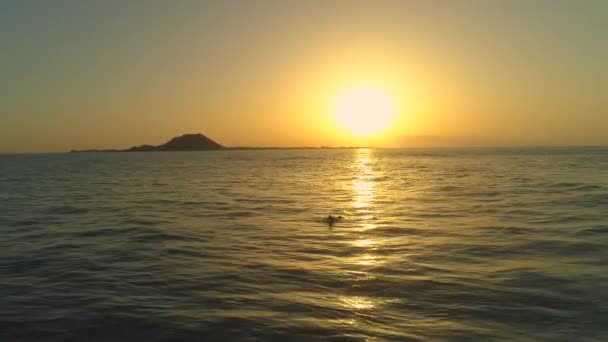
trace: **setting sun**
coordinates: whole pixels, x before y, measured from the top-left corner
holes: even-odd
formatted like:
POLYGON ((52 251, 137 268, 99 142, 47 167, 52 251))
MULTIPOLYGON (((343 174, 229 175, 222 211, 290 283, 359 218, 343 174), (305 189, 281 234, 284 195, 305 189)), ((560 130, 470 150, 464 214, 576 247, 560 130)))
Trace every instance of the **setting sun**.
POLYGON ((353 134, 360 135, 367 135, 380 132, 389 128, 395 119, 396 113, 396 106, 394 101, 383 89, 376 87, 360 87, 358 88, 350 89, 339 96, 335 104, 335 117, 339 126, 353 134))
POLYGON ((569 1, 565 0, 244 0, 216 1, 0 0, 0 341, 159 341, 419 340, 608 341, 608 95, 608 19, 608 0, 569 1))

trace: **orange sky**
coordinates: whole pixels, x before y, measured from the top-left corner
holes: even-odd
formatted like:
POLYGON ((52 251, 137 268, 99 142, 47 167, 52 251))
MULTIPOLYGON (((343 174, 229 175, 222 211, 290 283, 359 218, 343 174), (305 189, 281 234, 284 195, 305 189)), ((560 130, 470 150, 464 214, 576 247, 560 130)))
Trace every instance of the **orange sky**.
POLYGON ((74 3, 0 5, 0 38, 6 45, 0 58, 0 152, 62 151, 85 148, 122 148, 146 143, 159 144, 176 135, 199 131, 227 146, 375 145, 380 146, 433 145, 433 139, 394 139, 399 136, 440 136, 443 145, 475 144, 486 145, 608 145, 608 100, 602 90, 608 88, 608 73, 603 61, 608 60, 608 45, 606 41, 608 6, 605 1, 586 1, 583 5, 570 1, 310 1, 270 1, 180 2, 179 7, 163 1, 74 3), (352 134, 336 123, 334 106, 342 93, 360 84, 372 84, 389 94, 398 110, 393 124, 379 134, 364 137, 352 134))

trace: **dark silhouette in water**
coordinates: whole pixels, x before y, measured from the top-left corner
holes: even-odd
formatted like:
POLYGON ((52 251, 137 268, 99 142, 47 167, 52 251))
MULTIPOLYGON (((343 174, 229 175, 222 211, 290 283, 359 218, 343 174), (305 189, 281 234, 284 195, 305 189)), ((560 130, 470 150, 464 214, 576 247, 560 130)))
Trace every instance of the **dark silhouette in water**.
POLYGON ((162 151, 194 151, 217 150, 224 149, 225 147, 202 134, 198 133, 196 134, 185 134, 181 136, 172 138, 171 140, 164 144, 156 146, 146 145, 135 146, 125 150, 91 150, 77 151, 73 150, 70 152, 139 152, 162 151))
POLYGON ((333 227, 336 223, 340 222, 343 218, 342 216, 338 216, 328 215, 328 217, 324 219, 324 222, 328 224, 329 227, 333 227))
POLYGON ((188 151, 211 150, 215 150, 224 148, 223 146, 202 134, 198 133, 199 134, 187 134, 177 137, 172 138, 171 140, 164 144, 159 146, 153 146, 145 145, 128 149, 127 151, 188 151))
MULTIPOLYGON (((138 146, 134 146, 128 149, 98 149, 76 150, 71 150, 70 153, 91 152, 142 152, 165 151, 199 151, 222 150, 258 150, 293 149, 297 150, 302 149, 315 149, 319 147, 312 147, 308 146, 302 147, 225 147, 202 134, 199 133, 195 134, 185 134, 181 136, 173 138, 165 144, 156 146, 146 144, 138 146)), ((357 149, 362 147, 349 146, 347 147, 334 147, 322 146, 321 149, 357 149)))

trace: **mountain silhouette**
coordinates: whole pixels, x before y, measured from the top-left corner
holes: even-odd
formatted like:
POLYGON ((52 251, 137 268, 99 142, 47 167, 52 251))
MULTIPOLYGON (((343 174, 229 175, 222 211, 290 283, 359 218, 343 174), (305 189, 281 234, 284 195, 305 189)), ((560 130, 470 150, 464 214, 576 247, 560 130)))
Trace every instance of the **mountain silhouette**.
POLYGON ((199 133, 195 134, 185 134, 181 136, 173 138, 166 143, 158 146, 146 145, 135 146, 124 150, 80 150, 82 151, 73 150, 70 152, 140 152, 163 151, 196 151, 217 150, 224 149, 225 147, 202 134, 199 133))
POLYGON ((165 144, 157 146, 145 145, 131 147, 131 148, 124 151, 130 152, 163 151, 191 151, 212 150, 216 150, 224 148, 223 146, 202 134, 198 133, 199 134, 187 134, 173 138, 165 144))
POLYGON ((302 147, 249 147, 245 146, 235 147, 225 147, 204 135, 199 133, 193 134, 186 134, 173 138, 164 144, 155 146, 146 144, 125 149, 98 149, 76 150, 70 150, 70 153, 97 152, 142 152, 165 151, 201 151, 224 150, 265 150, 288 149, 352 149, 363 148, 361 147, 353 146, 331 147, 327 146, 315 147, 306 146, 302 147))

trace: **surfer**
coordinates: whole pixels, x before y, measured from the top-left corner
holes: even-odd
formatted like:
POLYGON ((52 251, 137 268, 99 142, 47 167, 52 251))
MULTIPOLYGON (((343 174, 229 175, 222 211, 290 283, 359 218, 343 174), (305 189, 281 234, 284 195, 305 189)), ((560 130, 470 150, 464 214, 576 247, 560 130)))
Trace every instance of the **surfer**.
POLYGON ((334 227, 332 226, 343 219, 343 217, 342 216, 338 216, 328 215, 328 217, 323 221, 326 223, 331 227, 334 227))

